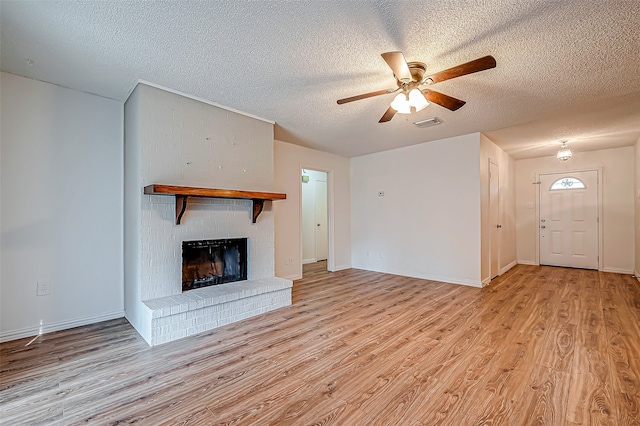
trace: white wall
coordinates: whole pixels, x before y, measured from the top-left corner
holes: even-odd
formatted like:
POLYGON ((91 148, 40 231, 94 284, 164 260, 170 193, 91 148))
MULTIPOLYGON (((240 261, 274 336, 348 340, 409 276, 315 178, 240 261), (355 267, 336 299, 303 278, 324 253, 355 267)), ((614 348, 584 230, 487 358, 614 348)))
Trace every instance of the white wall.
POLYGON ((0 78, 1 91, 1 192, 2 196, 1 231, 1 293, 0 340, 9 340, 123 316, 123 204, 122 197, 123 175, 123 104, 116 101, 29 79, 3 73, 0 78), (36 297, 37 281, 49 283, 51 295, 36 297))
POLYGON ((536 264, 536 232, 537 228, 536 209, 538 202, 535 183, 537 174, 602 168, 602 198, 603 214, 601 218, 603 230, 603 247, 602 270, 612 272, 633 273, 635 255, 634 236, 634 146, 586 152, 574 152, 573 156, 568 162, 561 162, 553 157, 516 160, 516 207, 517 253, 518 263, 536 264), (527 208, 527 203, 533 203, 534 208, 527 208))
POLYGON ((316 234, 317 230, 316 211, 316 181, 327 182, 327 174, 324 172, 319 172, 314 170, 306 169, 303 174, 309 177, 309 182, 301 182, 302 200, 302 263, 309 263, 317 261, 316 246, 316 234))
POLYGON ((475 286, 481 286, 480 243, 480 135, 476 133, 468 135, 440 140, 384 152, 351 158, 352 264, 357 268, 475 286), (384 191, 384 197, 378 196, 378 191, 384 191))
POLYGON ((301 196, 301 169, 306 168, 328 172, 329 224, 329 256, 328 269, 339 270, 351 267, 351 232, 349 166, 348 158, 275 140, 274 150, 275 164, 275 186, 281 191, 287 193, 287 201, 274 203, 275 219, 275 276, 291 279, 302 279, 301 196))
POLYGON ((635 273, 636 277, 640 277, 640 137, 635 145, 635 216, 635 273))
POLYGON ((500 223, 502 227, 499 232, 500 236, 499 249, 499 264, 500 274, 505 272, 516 264, 516 235, 515 200, 515 161, 487 137, 481 133, 480 138, 480 169, 481 213, 482 230, 481 235, 481 275, 484 284, 490 280, 490 242, 492 226, 489 219, 489 160, 499 166, 499 173, 500 223))

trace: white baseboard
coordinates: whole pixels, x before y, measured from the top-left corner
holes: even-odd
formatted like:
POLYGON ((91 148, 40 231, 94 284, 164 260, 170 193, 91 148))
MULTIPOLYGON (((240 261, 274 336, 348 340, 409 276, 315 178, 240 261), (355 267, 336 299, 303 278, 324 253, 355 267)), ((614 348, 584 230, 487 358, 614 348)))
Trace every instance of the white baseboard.
POLYGON ((314 258, 312 259, 304 259, 302 260, 302 264, 306 264, 315 263, 318 261, 314 258))
POLYGON ((40 326, 28 327, 16 330, 1 332, 0 335, 0 342, 4 342, 29 337, 35 336, 56 331, 64 330, 95 323, 125 317, 125 310, 94 316, 48 324, 40 326))
POLYGON ((501 275, 507 272, 512 268, 518 264, 518 262, 514 260, 514 261, 505 266, 506 267, 501 268, 500 272, 500 276, 501 275))
POLYGON ((350 269, 351 267, 351 265, 339 265, 334 267, 333 272, 335 272, 343 270, 350 269))
POLYGON ((533 261, 523 260, 517 260, 517 262, 515 263, 519 264, 535 266, 539 266, 539 264, 533 261))
POLYGON ((482 280, 474 280, 463 278, 444 276, 430 275, 403 271, 387 270, 382 270, 371 268, 353 266, 353 268, 389 274, 421 279, 436 281, 441 282, 480 288, 482 287, 482 280))
MULTIPOLYGON (((500 270, 498 275, 502 275, 507 272, 519 263, 515 260, 510 263, 502 268, 500 270)), ((492 278, 488 277, 482 280, 482 287, 486 286, 491 282, 492 278)))
MULTIPOLYGON (((633 270, 628 269, 616 268, 604 268, 600 270, 603 272, 608 272, 624 274, 634 274, 633 270)), ((518 264, 537 266, 539 266, 540 265, 536 263, 531 261, 525 260, 518 260, 517 263, 518 264)))
POLYGON ((636 278, 640 283, 640 273, 637 271, 636 270, 634 274, 636 278))
POLYGON ((608 272, 615 273, 632 275, 634 274, 633 270, 629 269, 613 268, 604 268, 603 267, 602 272, 608 272))

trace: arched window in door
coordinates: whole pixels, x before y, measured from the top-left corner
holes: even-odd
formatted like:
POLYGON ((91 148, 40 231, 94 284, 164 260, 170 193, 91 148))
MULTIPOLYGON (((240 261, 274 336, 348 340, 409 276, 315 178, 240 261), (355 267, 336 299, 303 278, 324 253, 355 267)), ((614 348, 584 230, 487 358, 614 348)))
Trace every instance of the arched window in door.
POLYGON ((573 177, 564 177, 557 180, 551 185, 550 190, 552 191, 556 190, 579 189, 585 189, 586 185, 580 179, 573 177))

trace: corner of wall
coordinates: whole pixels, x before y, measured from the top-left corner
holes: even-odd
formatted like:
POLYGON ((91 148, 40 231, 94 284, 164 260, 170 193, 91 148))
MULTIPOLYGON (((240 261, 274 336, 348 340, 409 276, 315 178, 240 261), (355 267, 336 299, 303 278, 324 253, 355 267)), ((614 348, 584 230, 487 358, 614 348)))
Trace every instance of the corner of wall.
POLYGON ((635 265, 636 277, 640 277, 637 271, 640 270, 640 138, 636 141, 635 148, 635 168, 634 166, 635 172, 634 202, 635 228, 635 265))
POLYGON ((140 329, 143 323, 140 311, 141 298, 140 293, 140 263, 139 258, 141 233, 139 227, 141 220, 141 181, 140 170, 138 166, 140 159, 140 140, 139 123, 140 105, 139 86, 137 86, 126 101, 124 107, 124 186, 123 190, 124 204, 124 247, 123 251, 124 275, 124 299, 125 317, 142 336, 140 329))

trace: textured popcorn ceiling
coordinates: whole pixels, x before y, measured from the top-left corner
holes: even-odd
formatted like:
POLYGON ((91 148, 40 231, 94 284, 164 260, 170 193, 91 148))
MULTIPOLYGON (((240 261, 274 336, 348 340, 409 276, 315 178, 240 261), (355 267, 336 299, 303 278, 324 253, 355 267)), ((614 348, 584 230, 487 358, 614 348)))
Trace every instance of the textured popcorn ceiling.
POLYGON ((474 132, 484 132, 516 159, 555 154, 559 139, 570 139, 573 151, 632 145, 640 136, 640 4, 638 0, 478 1, 433 0, 429 1, 256 1, 228 0, 151 2, 129 1, 1 1, 1 70, 124 101, 139 78, 277 122, 275 138, 347 156, 354 156, 474 132), (434 104, 411 116, 398 115, 389 123, 377 124, 392 98, 392 94, 337 106, 336 99, 395 86, 393 75, 379 54, 393 50, 402 50, 407 60, 426 62, 429 74, 491 53, 497 60, 497 68, 434 85, 434 89, 467 101, 465 107, 454 113, 434 104), (411 122, 436 115, 444 121, 440 126, 418 129, 411 122))

